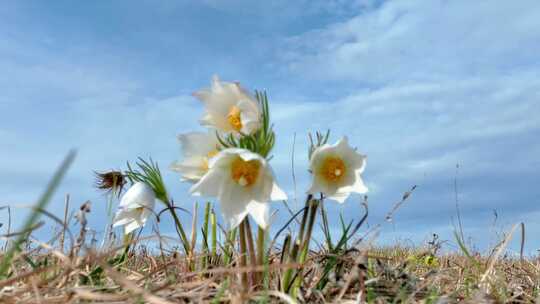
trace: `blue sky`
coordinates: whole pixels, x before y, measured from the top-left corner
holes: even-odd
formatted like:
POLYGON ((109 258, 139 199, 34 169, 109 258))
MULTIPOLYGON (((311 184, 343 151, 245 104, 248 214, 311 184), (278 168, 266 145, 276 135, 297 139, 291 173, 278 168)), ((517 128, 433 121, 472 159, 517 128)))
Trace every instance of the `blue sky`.
MULTIPOLYGON (((454 179, 457 175, 458 194, 465 231, 479 247, 486 246, 513 223, 524 221, 531 236, 540 231, 540 140, 540 6, 537 1, 489 2, 415 0, 399 1, 274 1, 267 4, 239 1, 113 1, 71 2, 3 1, 0 10, 0 205, 32 204, 39 195, 50 176, 67 151, 75 146, 80 154, 49 209, 62 215, 64 193, 70 193, 74 206, 92 200, 91 225, 98 231, 103 230, 106 199, 92 188, 93 170, 122 169, 126 161, 151 156, 163 166, 168 187, 178 203, 189 208, 195 200, 186 195, 188 185, 179 183, 177 175, 165 168, 180 156, 175 134, 201 129, 196 122, 202 114, 202 106, 190 93, 208 85, 212 75, 218 74, 222 79, 240 81, 246 88, 268 90, 278 139, 272 162, 280 183, 293 198, 291 155, 294 134, 298 201, 302 201, 309 182, 307 170, 307 132, 331 128, 334 140, 344 135, 369 158, 365 178, 369 187, 370 225, 376 225, 413 184, 419 187, 390 224, 385 224, 378 239, 383 242, 411 240, 418 243, 436 232, 450 240, 455 209, 454 179)), ((360 217, 359 197, 354 197, 343 206, 327 203, 337 226, 337 214, 342 211, 347 219, 360 217)), ((540 240, 529 237, 526 249, 533 254, 540 246, 540 240)), ((172 231, 165 220, 160 226, 163 231, 172 231)), ((0 222, 6 222, 6 213, 1 213, 0 222)), ((17 209, 17 219, 25 212, 17 209)))

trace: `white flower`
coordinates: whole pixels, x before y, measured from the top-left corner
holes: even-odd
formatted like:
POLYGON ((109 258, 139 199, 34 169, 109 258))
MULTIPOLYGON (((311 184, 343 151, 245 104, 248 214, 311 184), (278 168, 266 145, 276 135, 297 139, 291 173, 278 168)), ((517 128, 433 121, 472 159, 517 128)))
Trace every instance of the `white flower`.
POLYGON ((113 223, 113 227, 125 225, 125 233, 127 234, 136 229, 144 226, 149 216, 152 214, 155 203, 156 196, 152 188, 144 182, 137 182, 125 193, 120 202, 119 209, 116 214, 113 223))
POLYGON ((214 76, 211 88, 202 90, 193 94, 204 103, 206 111, 205 115, 200 121, 203 126, 211 127, 224 132, 251 134, 260 128, 261 124, 261 111, 258 103, 255 99, 242 89, 238 83, 221 82, 217 76, 214 76))
POLYGON ((347 199, 352 192, 361 193, 366 193, 368 190, 362 180, 361 175, 366 165, 366 156, 357 152, 349 146, 347 138, 345 136, 334 145, 330 145, 326 144, 316 149, 312 155, 310 165, 310 170, 313 176, 313 180, 312 185, 308 193, 311 194, 323 193, 327 198, 335 200, 342 204, 347 199))
POLYGON ((287 196, 277 185, 274 180, 274 175, 266 160, 262 156, 244 149, 230 148, 221 151, 216 157, 211 160, 208 173, 196 184, 190 190, 193 195, 215 197, 219 199, 221 210, 225 218, 234 229, 249 213, 261 228, 265 229, 269 223, 269 206, 268 201, 286 200, 287 196))
POLYGON ((173 170, 181 173, 182 181, 186 181, 195 182, 199 181, 208 170, 209 160, 218 153, 219 143, 216 136, 213 131, 207 133, 195 132, 177 135, 181 145, 183 157, 184 158, 180 161, 174 163, 169 167, 173 170))

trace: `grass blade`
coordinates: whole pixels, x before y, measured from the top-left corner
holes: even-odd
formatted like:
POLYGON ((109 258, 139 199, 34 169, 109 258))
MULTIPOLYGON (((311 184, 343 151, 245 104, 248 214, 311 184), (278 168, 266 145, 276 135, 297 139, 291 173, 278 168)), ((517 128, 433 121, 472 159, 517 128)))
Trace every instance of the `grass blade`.
MULTIPOLYGON (((52 196, 74 160, 77 152, 72 149, 65 158, 49 183, 45 191, 24 223, 22 231, 28 231, 36 222, 41 214, 39 210, 43 210, 49 202, 52 196)), ((18 236, 4 256, 0 264, 0 278, 5 278, 10 267, 11 263, 16 251, 20 250, 20 246, 24 243, 27 238, 27 233, 23 233, 18 236)))

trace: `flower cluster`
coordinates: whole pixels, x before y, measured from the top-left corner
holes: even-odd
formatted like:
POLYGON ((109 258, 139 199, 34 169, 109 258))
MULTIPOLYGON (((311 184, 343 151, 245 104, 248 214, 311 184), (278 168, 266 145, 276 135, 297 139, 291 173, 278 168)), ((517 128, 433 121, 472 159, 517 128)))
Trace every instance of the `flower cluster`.
POLYGON ((156 196, 152 188, 144 182, 137 182, 125 193, 120 202, 119 208, 114 220, 113 226, 125 226, 125 233, 128 234, 138 228, 143 227, 148 218, 152 213, 155 204, 156 196))
POLYGON ((270 210, 268 203, 271 201, 286 200, 287 196, 276 183, 274 174, 266 158, 270 152, 274 142, 274 134, 270 127, 267 100, 257 93, 254 98, 237 83, 222 82, 215 76, 210 88, 199 91, 194 94, 205 105, 205 114, 200 121, 201 125, 209 129, 205 132, 195 132, 178 135, 182 149, 183 159, 171 165, 171 169, 180 173, 182 180, 193 183, 190 192, 194 195, 218 198, 223 216, 233 228, 239 225, 249 213, 261 228, 268 227, 270 210))
MULTIPOLYGON (((199 123, 207 129, 202 132, 191 132, 178 135, 183 158, 169 167, 180 174, 181 180, 192 184, 190 191, 191 195, 217 198, 224 218, 232 228, 237 227, 249 213, 261 229, 266 229, 269 225, 270 210, 269 201, 287 201, 287 194, 277 185, 275 176, 269 163, 270 155, 275 142, 275 135, 272 129, 267 94, 258 92, 252 96, 237 83, 223 82, 217 76, 212 79, 211 87, 194 93, 204 106, 205 112, 199 123)), ((364 193, 368 191, 362 180, 361 176, 366 165, 366 156, 359 153, 349 145, 348 140, 345 136, 333 145, 327 144, 329 133, 324 136, 318 133, 315 143, 312 138, 309 153, 312 182, 307 193, 312 197, 323 199, 332 199, 342 204, 352 193, 364 193)), ((139 165, 143 172, 130 169, 126 176, 132 181, 133 185, 122 198, 119 209, 114 220, 114 225, 126 225, 126 233, 143 226, 151 212, 156 198, 164 202, 173 213, 175 208, 168 196, 157 164, 144 162, 139 165)), ((177 227, 186 243, 188 242, 180 222, 175 215, 177 227)))
POLYGON ((335 144, 331 145, 325 144, 317 147, 311 155, 310 168, 313 178, 311 187, 308 191, 309 194, 314 194, 321 193, 328 198, 343 203, 349 196, 353 192, 360 193, 366 193, 368 190, 361 177, 361 173, 363 173, 366 163, 366 156, 359 153, 349 146, 347 137, 344 137, 335 144))
MULTIPOLYGON (((167 190, 157 162, 140 158, 134 167, 127 163, 128 171, 98 174, 96 184, 99 189, 118 194, 122 193, 122 186, 128 181, 133 185, 121 198, 119 208, 113 220, 112 226, 123 226, 125 234, 125 248, 118 260, 123 260, 128 253, 135 230, 143 227, 152 213, 159 219, 163 212, 169 212, 173 219, 175 228, 185 252, 189 269, 195 270, 200 266, 204 269, 209 265, 216 264, 221 258, 225 266, 234 261, 240 267, 260 267, 268 261, 267 239, 270 222, 270 201, 287 201, 287 195, 278 185, 270 163, 276 137, 271 124, 268 98, 266 93, 256 92, 252 96, 237 83, 223 82, 214 77, 210 88, 201 90, 193 94, 204 104, 204 114, 199 123, 207 130, 186 133, 178 135, 182 155, 181 159, 171 164, 170 168, 180 174, 180 180, 191 184, 190 194, 194 196, 214 198, 219 202, 221 212, 230 229, 223 231, 227 241, 221 246, 221 255, 217 251, 218 242, 216 216, 210 202, 206 203, 204 221, 201 230, 206 240, 201 244, 203 253, 199 262, 196 258, 197 239, 196 226, 198 206, 196 202, 190 238, 175 210, 186 210, 175 205, 167 190), (162 211, 153 212, 157 199, 166 205, 162 211), (255 241, 248 214, 258 226, 255 241), (235 238, 239 245, 235 254, 235 238)), ((293 216, 303 214, 295 235, 291 232, 285 237, 281 252, 281 261, 290 264, 303 265, 307 260, 313 230, 319 210, 329 252, 336 256, 342 253, 347 243, 364 221, 365 216, 352 229, 353 221, 347 226, 343 223, 343 233, 335 245, 331 240, 327 216, 322 203, 328 199, 342 203, 353 193, 366 193, 368 190, 361 177, 366 165, 366 157, 350 146, 347 137, 343 137, 333 145, 328 143, 329 131, 325 134, 317 132, 314 139, 310 133, 309 160, 309 170, 312 180, 307 193, 305 207, 293 216)), ((285 268, 280 279, 281 291, 297 298, 304 269, 285 268)), ((264 284, 263 274, 259 271, 239 272, 243 292, 264 284)), ((316 287, 322 290, 329 280, 329 272, 325 271, 316 287)), ((291 223, 292 218, 269 243, 274 244, 282 230, 291 223)), ((334 264, 332 256, 327 262, 327 268, 334 264)))

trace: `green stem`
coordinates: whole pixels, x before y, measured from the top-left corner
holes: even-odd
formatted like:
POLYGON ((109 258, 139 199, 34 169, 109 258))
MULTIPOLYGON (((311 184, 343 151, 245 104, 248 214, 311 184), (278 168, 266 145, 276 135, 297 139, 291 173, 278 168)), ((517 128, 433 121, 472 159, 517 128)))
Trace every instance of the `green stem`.
MULTIPOLYGON (((307 228, 308 229, 304 238, 302 242, 302 252, 306 252, 308 251, 311 238, 313 229, 314 226, 317 213, 318 201, 316 200, 312 200, 310 204, 310 210, 309 219, 308 223, 307 228)), ((304 263, 304 260, 301 260, 300 263, 304 263)))
POLYGON ((210 217, 212 233, 211 255, 212 259, 215 260, 217 253, 217 229, 216 216, 213 210, 212 209, 210 216, 210 217))
POLYGON ((192 254, 191 253, 191 251, 187 236, 179 219, 171 203, 167 201, 167 205, 174 220, 176 227, 177 232, 178 232, 182 242, 186 255, 192 254))
POLYGON ((239 228, 234 228, 227 233, 227 241, 224 248, 224 255, 225 253, 224 260, 224 265, 228 266, 230 263, 232 258, 236 236, 238 229, 239 228))
POLYGON ((208 245, 209 234, 208 233, 209 230, 210 202, 207 202, 205 208, 204 218, 203 229, 205 240, 205 241, 203 244, 203 252, 207 254, 209 250, 208 245))
MULTIPOLYGON (((256 266, 260 266, 264 265, 265 239, 265 230, 260 227, 258 227, 257 238, 257 257, 256 266)), ((257 282, 260 283, 262 278, 261 273, 257 272, 257 282)))
MULTIPOLYGON (((251 266, 254 268, 257 266, 256 254, 255 249, 250 222, 248 217, 247 216, 244 220, 245 224, 245 228, 246 236, 247 240, 249 257, 251 266)), ((256 272, 251 271, 250 274, 252 284, 254 284, 258 283, 258 276, 257 272, 256 272)))
MULTIPOLYGON (((302 267, 307 257, 309 250, 309 246, 316 217, 317 213, 318 201, 313 199, 310 203, 310 209, 309 220, 307 226, 307 231, 301 247, 298 263, 302 265, 302 267)), ((292 290, 292 296, 295 297, 297 296, 297 293, 301 285, 303 279, 302 270, 303 268, 298 269, 299 274, 296 276, 296 280, 293 282, 294 286, 292 290)))
POLYGON ((264 261, 265 243, 265 230, 260 227, 258 227, 257 242, 257 264, 259 265, 263 265, 264 261))
POLYGON ((290 252, 291 240, 292 239, 290 234, 288 234, 285 238, 282 246, 282 250, 280 259, 280 263, 282 264, 287 262, 289 257, 290 252))
POLYGON ((127 258, 133 237, 133 232, 132 232, 128 234, 124 234, 123 240, 124 248, 121 255, 120 256, 120 263, 123 263, 127 258))
MULTIPOLYGON (((198 202, 195 202, 193 208, 194 211, 192 219, 191 234, 191 243, 190 248, 194 249, 196 247, 197 237, 197 229, 198 207, 198 202)), ((188 255, 190 267, 191 271, 195 271, 196 266, 195 255, 195 253, 193 249, 188 255)))
MULTIPOLYGON (((247 251, 246 236, 246 232, 245 221, 242 221, 239 226, 240 227, 239 231, 240 237, 239 235, 240 249, 240 267, 244 269, 247 265, 247 251)), ((241 275, 241 282, 244 293, 248 291, 248 279, 247 272, 243 271, 242 271, 240 275, 241 275)))
POLYGON ((202 228, 203 234, 203 254, 201 258, 202 268, 206 270, 208 259, 209 261, 209 250, 208 246, 209 234, 208 235, 209 227, 209 220, 210 206, 210 202, 207 202, 205 206, 204 220, 202 228))
POLYGON ((300 227, 300 231, 297 239, 299 240, 303 240, 304 238, 304 233, 310 207, 311 206, 310 203, 312 199, 312 195, 311 194, 307 196, 305 204, 305 208, 303 214, 301 223, 300 227))
MULTIPOLYGON (((288 293, 290 285, 291 277, 292 279, 293 268, 288 268, 285 272, 282 282, 281 286, 284 293, 288 293)), ((292 249, 288 257, 287 263, 290 264, 295 263, 298 255, 298 253, 300 246, 299 242, 298 241, 293 244, 292 249)))

